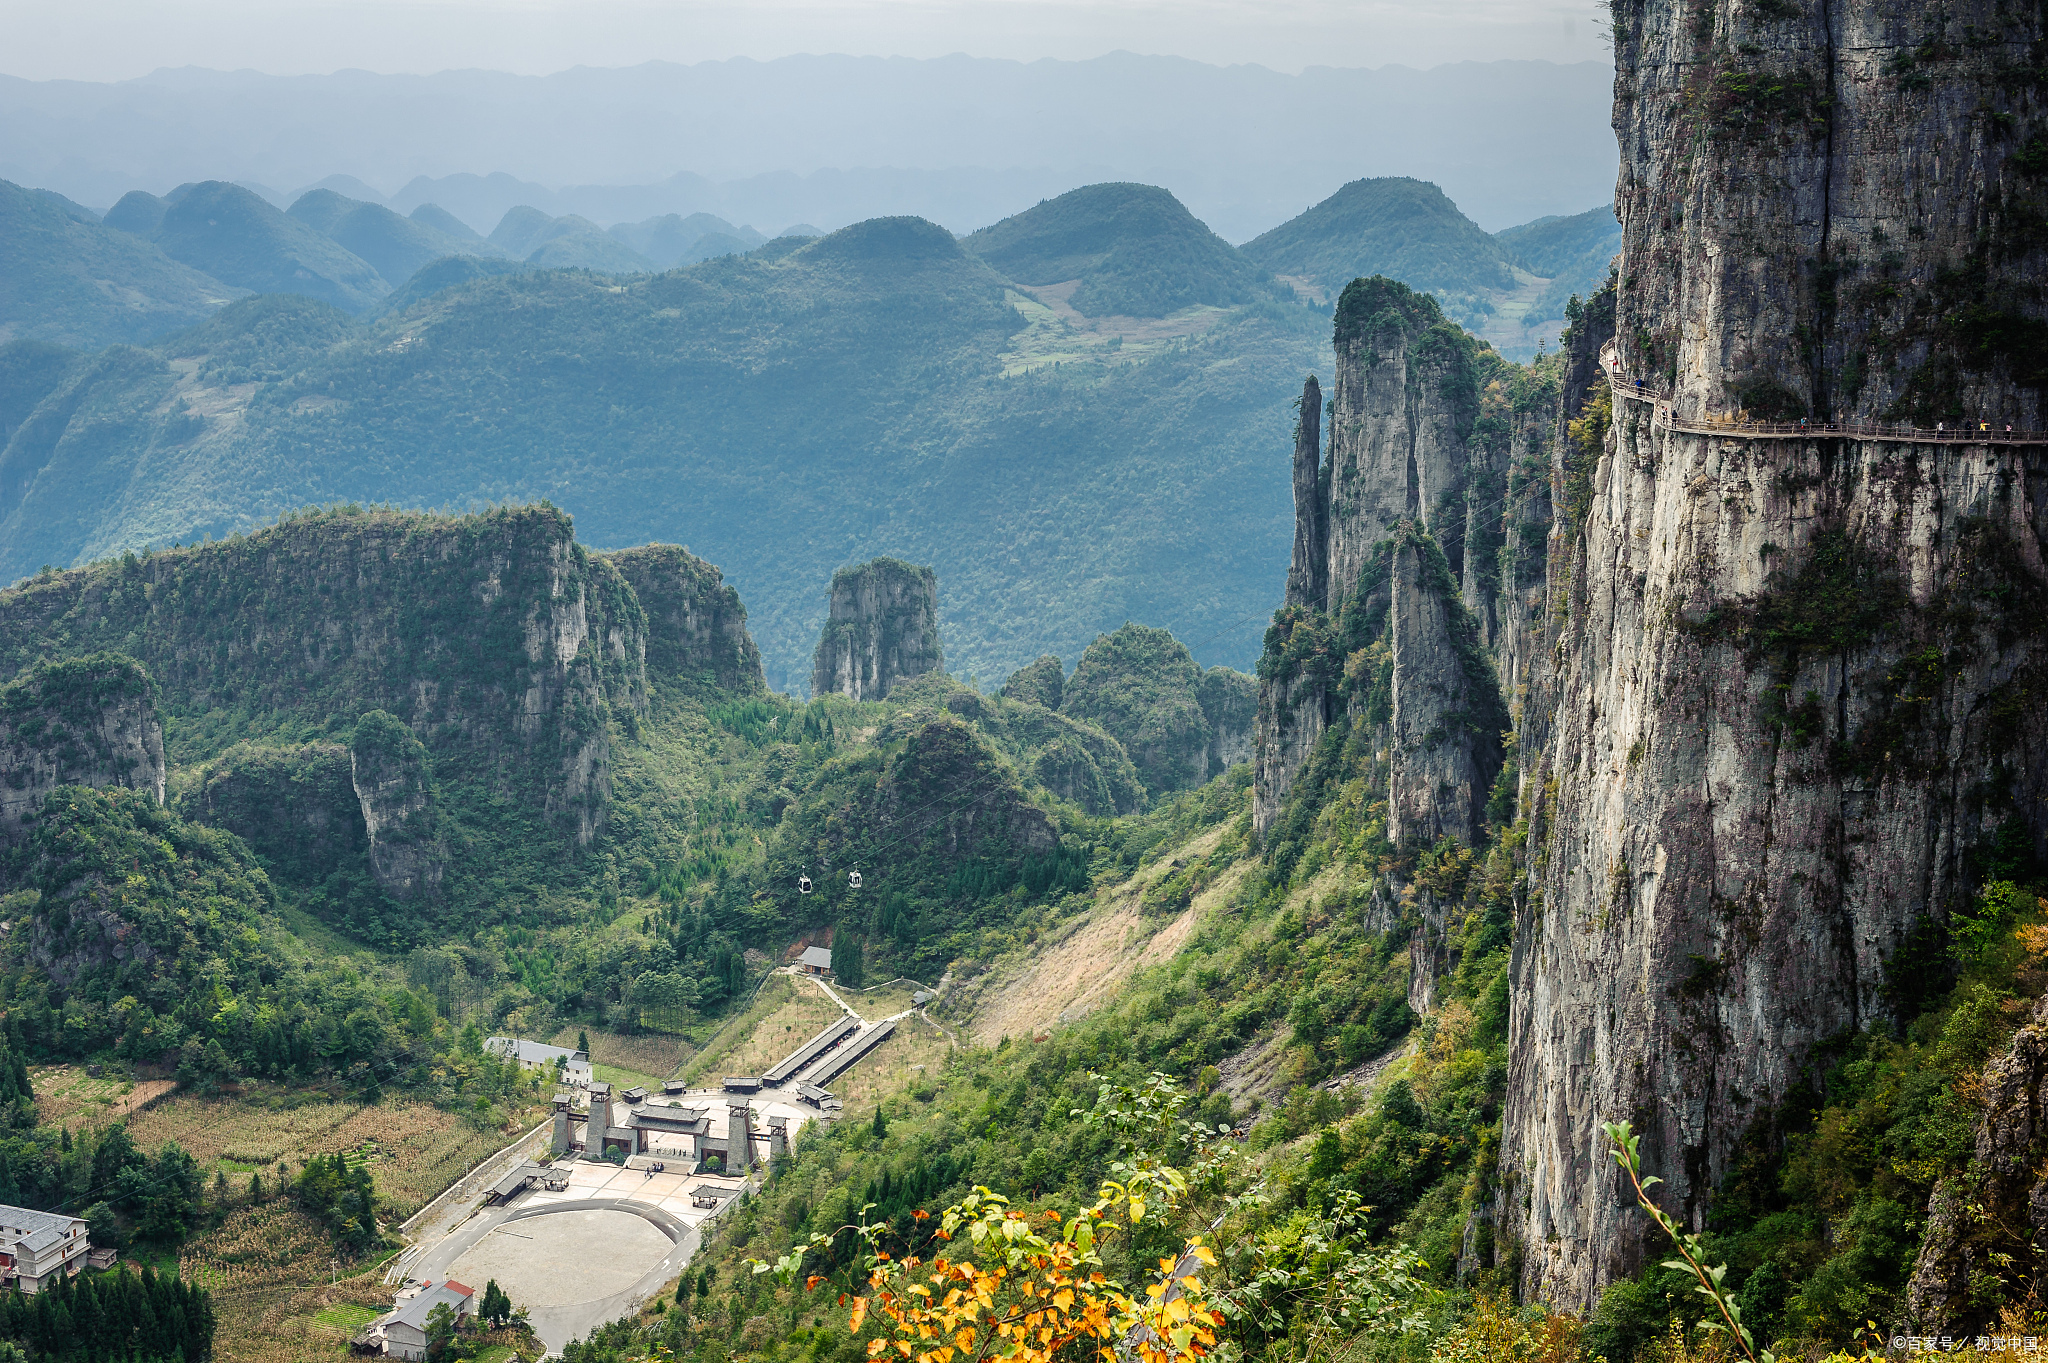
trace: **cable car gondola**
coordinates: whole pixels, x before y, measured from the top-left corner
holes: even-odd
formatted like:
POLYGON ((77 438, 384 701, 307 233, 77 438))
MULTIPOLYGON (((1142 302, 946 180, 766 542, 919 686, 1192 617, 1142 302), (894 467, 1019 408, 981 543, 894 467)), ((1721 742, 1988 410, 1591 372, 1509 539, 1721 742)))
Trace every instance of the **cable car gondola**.
POLYGON ((811 894, 814 886, 806 871, 800 875, 797 888, 801 896, 811 894))
POLYGON ((859 890, 862 886, 862 876, 858 869, 851 869, 848 874, 848 889, 853 890, 859 890))

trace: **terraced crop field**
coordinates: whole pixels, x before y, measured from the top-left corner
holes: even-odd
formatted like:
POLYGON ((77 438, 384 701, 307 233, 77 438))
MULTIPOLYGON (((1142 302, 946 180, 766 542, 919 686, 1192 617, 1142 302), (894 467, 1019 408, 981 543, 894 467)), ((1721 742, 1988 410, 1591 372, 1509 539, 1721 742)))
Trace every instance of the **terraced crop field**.
MULTIPOLYGON (((511 1130, 481 1127, 471 1118, 420 1103, 395 1098, 373 1106, 333 1101, 294 1103, 204 1098, 181 1094, 162 1100, 130 1120, 130 1134, 146 1151, 174 1139, 192 1154, 209 1176, 217 1169, 227 1173, 232 1183, 246 1184, 248 1173, 262 1171, 268 1184, 279 1161, 286 1162, 292 1176, 312 1155, 349 1154, 352 1162, 369 1164, 376 1186, 383 1220, 403 1221, 479 1161, 514 1138, 511 1130)), ((514 1115, 522 1130, 539 1114, 522 1112, 514 1115)))

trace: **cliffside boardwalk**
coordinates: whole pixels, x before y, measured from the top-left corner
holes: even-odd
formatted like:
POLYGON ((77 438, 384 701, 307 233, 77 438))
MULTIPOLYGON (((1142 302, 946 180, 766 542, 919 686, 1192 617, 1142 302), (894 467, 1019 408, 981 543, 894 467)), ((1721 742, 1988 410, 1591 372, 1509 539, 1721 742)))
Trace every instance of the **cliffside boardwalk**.
POLYGON ((1611 341, 1600 349, 1600 363, 1616 396, 1652 406, 1654 424, 1675 432, 1738 439, 1805 439, 1848 438, 1907 443, 1950 445, 2048 445, 2048 431, 1966 422, 1947 428, 1928 428, 1896 423, 1852 422, 1758 421, 1735 417, 1682 417, 1676 413, 1670 393, 1621 376, 1617 348, 1611 341))

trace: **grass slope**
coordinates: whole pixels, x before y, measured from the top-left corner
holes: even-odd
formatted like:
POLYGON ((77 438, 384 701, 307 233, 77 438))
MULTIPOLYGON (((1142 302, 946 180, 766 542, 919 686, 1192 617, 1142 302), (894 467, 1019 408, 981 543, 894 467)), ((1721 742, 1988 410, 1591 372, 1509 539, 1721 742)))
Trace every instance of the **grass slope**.
POLYGON ((1080 281, 1069 301, 1084 316, 1160 317, 1194 305, 1232 306, 1271 296, 1271 287, 1257 268, 1190 214, 1168 191, 1140 184, 1108 183, 1076 189, 965 237, 964 247, 1016 282, 1037 286, 1080 281))
POLYGON ((620 279, 557 270, 469 281, 373 324, 343 329, 332 312, 301 311, 295 330, 266 302, 155 352, 110 352, 35 409, 35 440, 14 450, 0 506, 0 580, 145 544, 224 534, 300 505, 350 499, 430 506, 549 496, 574 513, 585 544, 685 543, 723 568, 746 602, 773 686, 802 688, 834 569, 885 552, 938 569, 950 666, 992 682, 1047 650, 1075 658, 1097 634, 1134 618, 1174 629, 1203 663, 1249 664, 1291 541, 1291 506, 1268 461, 1283 453, 1302 372, 1327 366, 1327 321, 1310 309, 1266 303, 1226 312, 1133 358, 1112 348, 1006 379, 1003 359, 1025 324, 998 275, 931 223, 895 218, 859 224, 808 244, 775 243, 781 258, 729 257, 665 275, 620 279))
POLYGON ((1589 299, 1607 279, 1612 259, 1621 247, 1621 230, 1610 204, 1573 216, 1547 218, 1502 231, 1495 237, 1527 270, 1551 280, 1532 308, 1532 314, 1545 317, 1563 316, 1566 302, 1573 295, 1589 299))
POLYGON ((93 348, 117 342, 143 343, 190 326, 246 290, 230 287, 172 258, 152 244, 66 210, 56 198, 0 180, 0 340, 29 339, 93 348))

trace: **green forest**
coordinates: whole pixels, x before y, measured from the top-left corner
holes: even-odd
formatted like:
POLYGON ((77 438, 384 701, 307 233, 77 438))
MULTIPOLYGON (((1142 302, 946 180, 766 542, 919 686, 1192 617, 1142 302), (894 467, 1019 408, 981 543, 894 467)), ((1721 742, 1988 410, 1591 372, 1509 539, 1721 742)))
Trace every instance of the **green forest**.
MULTIPOLYGON (((1327 300, 1353 274, 1386 273, 1466 302, 1514 282, 1508 250, 1421 181, 1369 180, 1278 231, 1320 264, 1223 242, 1162 188, 1118 183, 1080 188, 960 239, 918 218, 871 219, 821 239, 781 238, 658 274, 623 243, 653 238, 517 209, 498 230, 510 246, 586 253, 530 265, 456 236, 447 214, 406 217, 320 189, 282 213, 245 189, 219 182, 127 197, 101 222, 86 210, 0 182, 0 274, 20 296, 1 298, 0 455, 0 578, 247 531, 303 506, 350 501, 454 509, 549 498, 571 511, 591 548, 679 541, 721 565, 746 596, 773 686, 801 690, 823 605, 817 584, 848 563, 886 553, 934 565, 946 585, 946 649, 956 671, 990 686, 1046 648, 1067 658, 1127 619, 1174 629, 1205 664, 1251 667, 1264 613, 1244 608, 1285 571, 1288 501, 1267 460, 1301 373, 1328 370, 1327 302, 1307 305, 1278 275, 1313 277, 1327 300), (106 295, 160 296, 162 311, 114 311, 106 295), (985 552, 991 525, 1006 548, 985 552)), ((1514 250, 1557 271, 1553 316, 1606 275, 1606 255, 1574 218, 1576 252, 1557 243, 1559 224, 1530 224, 1514 250)))
MULTIPOLYGON (((2048 444, 2036 374, 1940 299, 2001 297, 2017 336, 2048 303, 2015 222, 2048 221, 2048 124, 2036 115, 2048 10, 1891 15, 1651 0, 1607 14, 1622 168, 1610 206, 1487 232, 1422 178, 1360 178, 1238 246, 1160 187, 1117 180, 1065 190, 963 236, 906 211, 774 238, 703 212, 606 223, 514 202, 491 230, 339 174, 290 196, 221 178, 127 193, 106 213, 0 181, 0 1363, 856 1363, 1894 1363, 1935 1351, 2020 1363, 2048 1332, 2048 444), (1935 388, 1972 407, 1973 428, 1877 428, 1935 388)), ((509 173, 414 183, 532 198, 509 173)))

